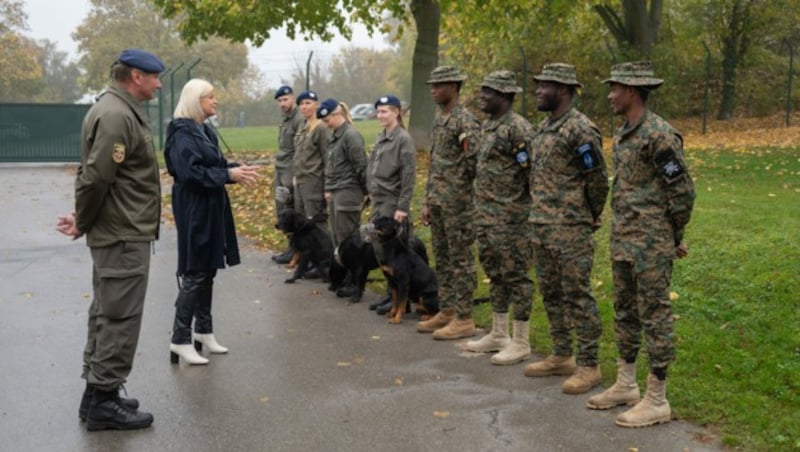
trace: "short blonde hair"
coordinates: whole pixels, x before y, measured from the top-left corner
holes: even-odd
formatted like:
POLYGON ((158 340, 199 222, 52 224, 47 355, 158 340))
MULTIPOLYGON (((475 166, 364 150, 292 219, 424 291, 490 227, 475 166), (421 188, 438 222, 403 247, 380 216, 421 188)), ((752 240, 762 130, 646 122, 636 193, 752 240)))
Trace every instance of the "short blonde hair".
POLYGON ((176 107, 173 114, 173 119, 186 118, 192 119, 201 124, 205 119, 200 103, 200 99, 210 95, 214 90, 213 85, 207 81, 202 79, 190 79, 184 86, 182 90, 176 107))

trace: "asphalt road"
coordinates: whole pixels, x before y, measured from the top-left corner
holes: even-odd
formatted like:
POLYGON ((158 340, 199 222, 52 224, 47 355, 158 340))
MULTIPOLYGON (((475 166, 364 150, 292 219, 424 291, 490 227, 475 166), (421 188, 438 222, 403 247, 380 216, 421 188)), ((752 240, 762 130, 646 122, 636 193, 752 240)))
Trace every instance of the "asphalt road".
POLYGON ((349 305, 327 292, 323 284, 312 280, 285 285, 286 271, 270 261, 269 254, 242 243, 243 264, 220 272, 216 279, 213 314, 217 338, 232 351, 226 355, 212 355, 209 366, 170 365, 168 352, 175 299, 176 236, 174 228, 164 224, 153 255, 141 339, 126 391, 156 418, 149 429, 127 432, 87 432, 76 413, 85 382, 79 378, 86 331, 86 312, 91 299, 91 260, 83 239, 74 243, 54 230, 55 215, 72 210, 75 165, 0 165, 4 190, 0 198, 0 354, 0 451, 623 451, 719 451, 719 444, 702 428, 679 421, 644 429, 622 429, 613 423, 622 408, 600 412, 584 408, 588 395, 570 396, 560 393, 561 378, 530 379, 523 376, 523 365, 500 367, 491 365, 488 356, 464 353, 457 342, 438 342, 413 330, 416 319, 409 314, 401 325, 392 326, 365 306, 378 295, 369 293, 361 304, 349 305))

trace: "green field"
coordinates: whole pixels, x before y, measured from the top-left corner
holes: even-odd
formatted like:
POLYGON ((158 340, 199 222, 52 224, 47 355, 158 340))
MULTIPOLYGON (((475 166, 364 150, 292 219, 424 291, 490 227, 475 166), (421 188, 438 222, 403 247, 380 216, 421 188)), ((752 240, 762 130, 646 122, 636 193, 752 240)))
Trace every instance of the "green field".
MULTIPOLYGON (((727 446, 747 450, 800 450, 800 250, 800 148, 761 148, 736 151, 687 149, 688 164, 698 190, 695 210, 685 238, 691 252, 688 258, 676 261, 672 289, 678 297, 673 303, 676 320, 677 358, 671 369, 668 395, 675 417, 705 426, 727 446)), ((605 211, 603 228, 596 233, 597 246, 592 280, 603 318, 604 330, 601 347, 602 369, 606 385, 613 383, 617 353, 613 339, 613 295, 608 246, 610 212, 605 211)), ((235 150, 274 149, 277 128, 222 129, 222 135, 235 150)), ((548 354, 550 345, 548 326, 539 295, 534 300, 531 337, 532 346, 540 355, 548 354)), ((255 238, 275 237, 269 218, 261 217, 245 229, 258 231, 255 238)), ((375 121, 357 124, 370 148, 379 129, 375 121)), ((414 208, 417 213, 427 166, 421 155, 414 208)), ((491 324, 489 304, 478 307, 475 321, 484 327, 491 324)), ((640 386, 644 387, 646 360, 643 355, 639 361, 640 386)), ((429 230, 417 224, 416 233, 429 242, 429 230)), ((487 294, 485 278, 481 273, 477 295, 487 294)))
MULTIPOLYGON (((219 129, 219 134, 228 146, 234 151, 252 151, 273 150, 277 149, 278 143, 278 126, 266 126, 264 127, 222 128, 219 129)), ((355 126, 362 134, 368 147, 375 143, 375 139, 381 128, 376 120, 354 122, 355 126)), ((223 148, 226 146, 221 142, 223 148)))

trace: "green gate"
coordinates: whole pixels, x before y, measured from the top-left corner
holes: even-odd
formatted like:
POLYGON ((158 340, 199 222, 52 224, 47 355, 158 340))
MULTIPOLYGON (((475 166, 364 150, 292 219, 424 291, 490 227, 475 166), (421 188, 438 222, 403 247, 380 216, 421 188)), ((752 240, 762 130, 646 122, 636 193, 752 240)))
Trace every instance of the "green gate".
POLYGON ((5 103, 0 105, 0 162, 80 162, 80 131, 83 118, 90 107, 88 104, 43 104, 5 103))

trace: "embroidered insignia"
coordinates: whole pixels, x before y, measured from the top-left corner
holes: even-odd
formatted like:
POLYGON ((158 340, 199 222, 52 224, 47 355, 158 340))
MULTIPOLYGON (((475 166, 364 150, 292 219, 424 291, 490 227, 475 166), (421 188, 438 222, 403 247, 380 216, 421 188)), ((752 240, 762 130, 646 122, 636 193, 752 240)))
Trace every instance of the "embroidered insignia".
POLYGON ((596 166, 596 156, 592 154, 594 154, 592 145, 589 143, 585 143, 577 148, 577 153, 581 160, 582 165, 585 170, 590 170, 596 166))
POLYGON ((126 149, 124 144, 118 143, 114 143, 112 151, 112 158, 115 163, 121 163, 124 162, 126 149))
POLYGON ((518 151, 515 156, 516 161, 524 168, 528 167, 529 163, 529 154, 525 143, 520 143, 518 146, 518 151))
POLYGON ((656 163, 657 167, 668 183, 672 183, 685 173, 685 169, 681 163, 677 158, 674 151, 670 152, 657 157, 656 158, 656 163))

